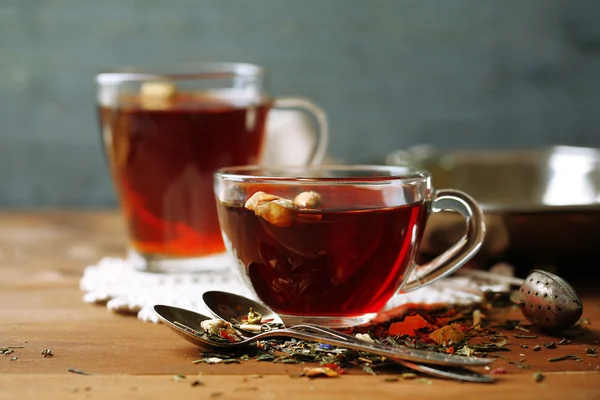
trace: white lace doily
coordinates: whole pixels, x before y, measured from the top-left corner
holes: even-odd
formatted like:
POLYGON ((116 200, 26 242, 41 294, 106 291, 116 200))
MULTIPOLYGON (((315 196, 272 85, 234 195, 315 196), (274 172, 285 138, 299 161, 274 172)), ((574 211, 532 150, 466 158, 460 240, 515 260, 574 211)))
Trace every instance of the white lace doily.
MULTIPOLYGON (((136 268, 130 260, 119 258, 103 258, 97 264, 86 267, 80 282, 80 288, 84 293, 83 300, 88 303, 107 305, 107 309, 117 313, 134 314, 142 321, 158 323, 159 321, 153 310, 155 304, 171 305, 210 315, 202 300, 202 293, 209 290, 228 291, 256 299, 254 293, 246 287, 239 277, 233 271, 169 274, 143 272, 136 268)), ((388 303, 383 311, 409 304, 433 304, 466 305, 482 301, 481 295, 475 292, 484 290, 503 291, 507 289, 505 284, 485 282, 472 277, 459 276, 448 278, 415 291, 394 296, 388 303)))

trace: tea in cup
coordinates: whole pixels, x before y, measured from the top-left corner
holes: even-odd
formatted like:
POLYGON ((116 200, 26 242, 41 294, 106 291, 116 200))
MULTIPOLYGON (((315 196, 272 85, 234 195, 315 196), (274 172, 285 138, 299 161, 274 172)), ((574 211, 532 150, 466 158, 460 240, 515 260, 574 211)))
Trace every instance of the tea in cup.
POLYGON ((431 176, 427 171, 393 166, 321 166, 304 167, 279 167, 244 166, 219 169, 215 174, 215 189, 219 219, 224 240, 242 278, 262 302, 278 313, 289 324, 314 323, 334 327, 350 326, 369 322, 394 295, 420 288, 456 271, 476 254, 484 238, 485 229, 482 213, 476 202, 467 194, 451 189, 435 190, 431 185, 431 176), (442 210, 454 210, 466 220, 466 233, 457 244, 427 264, 417 266, 415 259, 429 216, 442 210))
POLYGON ((326 117, 322 110, 308 100, 296 98, 271 98, 265 89, 265 70, 257 65, 238 63, 201 63, 192 68, 159 72, 134 69, 104 72, 96 77, 98 89, 98 107, 103 143, 129 232, 131 252, 141 261, 141 269, 160 272, 201 271, 226 268, 228 264, 217 216, 213 187, 213 172, 220 167, 263 162, 269 111, 276 109, 297 109, 311 115, 318 125, 316 141, 307 147, 306 164, 320 164, 327 145, 326 117))

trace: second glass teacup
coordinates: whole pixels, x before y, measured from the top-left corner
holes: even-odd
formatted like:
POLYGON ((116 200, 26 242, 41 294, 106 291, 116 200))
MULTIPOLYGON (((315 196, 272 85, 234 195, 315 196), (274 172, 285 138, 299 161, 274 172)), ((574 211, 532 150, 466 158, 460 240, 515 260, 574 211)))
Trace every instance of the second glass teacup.
POLYGON ((370 321, 396 293, 416 290, 457 270, 476 254, 484 238, 485 229, 482 213, 476 202, 466 194, 453 189, 434 190, 431 185, 431 177, 428 171, 392 166, 321 166, 310 167, 270 167, 250 166, 223 168, 215 173, 215 189, 219 219, 225 243, 238 268, 240 275, 260 300, 280 314, 288 324, 311 323, 334 327, 352 326, 370 321), (415 258, 429 215, 444 210, 453 210, 466 219, 466 234, 452 247, 427 264, 417 266, 415 258))
POLYGON ((130 248, 141 269, 160 272, 202 271, 227 267, 228 263, 217 217, 213 188, 213 171, 224 166, 263 162, 267 138, 267 123, 270 110, 284 108, 302 110, 316 121, 317 138, 305 148, 293 149, 308 154, 295 154, 293 158, 305 160, 306 164, 320 164, 328 144, 325 113, 310 101, 298 98, 272 98, 266 90, 265 71, 261 66, 242 63, 199 63, 191 66, 156 71, 147 69, 125 69, 101 73, 96 76, 99 114, 103 142, 129 232, 130 248))

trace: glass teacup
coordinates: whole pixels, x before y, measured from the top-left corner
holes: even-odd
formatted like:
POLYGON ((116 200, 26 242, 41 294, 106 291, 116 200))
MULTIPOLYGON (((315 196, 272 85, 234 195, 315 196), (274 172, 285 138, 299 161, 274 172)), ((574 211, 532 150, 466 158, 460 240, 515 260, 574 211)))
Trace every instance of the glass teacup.
POLYGON ((275 167, 247 166, 221 168, 215 174, 215 188, 219 220, 225 244, 243 279, 261 301, 281 315, 288 324, 313 323, 335 327, 350 326, 369 322, 395 294, 415 290, 453 273, 473 257, 481 246, 485 232, 482 213, 476 202, 467 194, 453 189, 436 190, 432 188, 430 173, 424 170, 390 166, 321 166, 306 167, 275 167), (466 220, 466 234, 450 249, 424 265, 417 265, 415 258, 430 213, 453 209, 466 220))
MULTIPOLYGON (((316 138, 304 148, 297 145, 291 157, 301 164, 320 164, 327 146, 327 127, 325 113, 309 100, 298 98, 272 98, 266 89, 266 71, 258 65, 242 63, 199 63, 194 65, 156 70, 139 68, 108 71, 97 75, 97 98, 102 139, 129 233, 129 248, 140 269, 158 272, 183 272, 222 269, 229 266, 221 236, 213 193, 213 172, 222 166, 269 162, 277 158, 265 151, 273 137, 267 137, 268 118, 272 110, 288 109, 302 111, 316 122, 316 138)), ((293 141, 292 130, 287 130, 288 138, 293 141)))

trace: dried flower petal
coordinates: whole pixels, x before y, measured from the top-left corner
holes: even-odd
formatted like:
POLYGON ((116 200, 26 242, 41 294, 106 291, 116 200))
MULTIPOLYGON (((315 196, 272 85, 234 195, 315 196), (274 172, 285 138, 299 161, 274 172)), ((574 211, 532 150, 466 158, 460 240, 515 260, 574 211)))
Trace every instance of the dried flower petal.
POLYGON ((506 369, 502 367, 498 367, 491 371, 490 374, 496 375, 497 374, 505 374, 507 373, 506 369))
POLYGON ((201 328, 206 332, 214 335, 218 335, 221 329, 226 329, 230 327, 230 323, 226 321, 219 319, 209 319, 201 321, 201 328))
POLYGON ((309 377, 315 377, 319 376, 330 377, 335 377, 339 376, 338 372, 337 372, 331 368, 327 367, 306 367, 303 371, 303 375, 309 377))
POLYGON ((416 331, 422 328, 430 326, 430 325, 423 317, 419 315, 414 316, 408 316, 401 322, 396 322, 391 324, 389 328, 389 335, 395 336, 402 335, 416 336, 416 331))
POLYGON ((367 334, 366 334, 359 333, 355 334, 355 337, 360 340, 367 342, 374 343, 374 340, 369 336, 371 335, 367 334))
POLYGON ((262 319, 262 315, 251 307, 250 308, 247 316, 247 320, 248 324, 260 324, 262 319))
POLYGON ((464 341, 464 334, 459 325, 457 324, 451 324, 436 330, 428 336, 438 344, 448 345, 454 343, 458 343, 464 341))

